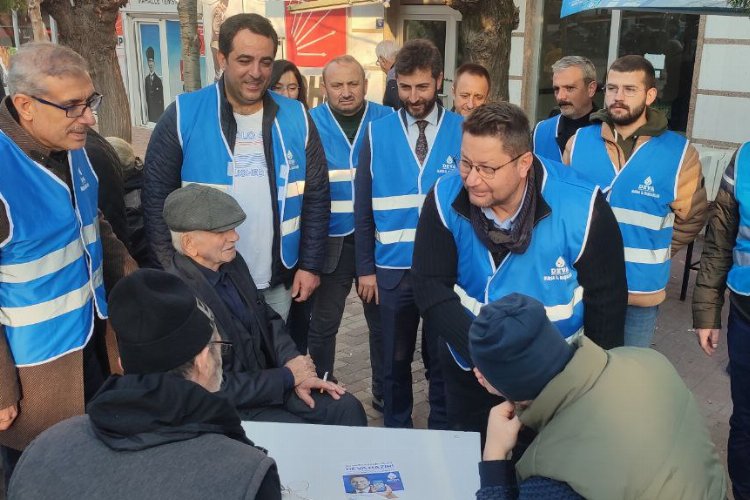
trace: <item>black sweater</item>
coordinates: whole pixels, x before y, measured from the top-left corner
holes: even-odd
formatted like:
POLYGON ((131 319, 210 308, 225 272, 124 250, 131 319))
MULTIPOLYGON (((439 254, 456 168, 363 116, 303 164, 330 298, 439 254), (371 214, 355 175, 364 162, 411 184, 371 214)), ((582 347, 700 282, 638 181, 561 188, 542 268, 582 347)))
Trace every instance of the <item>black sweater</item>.
MULTIPOLYGON (((600 193, 595 200, 589 232, 584 251, 574 266, 577 270, 579 283, 583 287, 584 319, 585 335, 606 349, 623 345, 625 313, 628 299, 622 239, 616 219, 604 197, 600 193)), ((437 209, 433 190, 424 202, 417 229, 412 268, 415 298, 427 328, 434 332, 439 332, 443 339, 451 344, 464 359, 470 360, 468 348, 468 333, 472 320, 465 311, 453 289, 457 278, 457 250, 453 236, 443 224, 437 209)), ((540 188, 543 177, 539 163, 535 159, 538 198, 534 224, 551 213, 551 209, 541 196, 540 188)), ((468 219, 469 201, 467 192, 462 189, 453 204, 453 208, 468 219)))

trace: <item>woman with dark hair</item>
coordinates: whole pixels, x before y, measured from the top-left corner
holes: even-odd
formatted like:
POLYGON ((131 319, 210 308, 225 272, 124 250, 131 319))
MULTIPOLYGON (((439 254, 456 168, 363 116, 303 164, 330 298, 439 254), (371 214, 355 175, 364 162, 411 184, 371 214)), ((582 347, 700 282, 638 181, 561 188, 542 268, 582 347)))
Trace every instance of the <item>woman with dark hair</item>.
POLYGON ((286 97, 300 101, 307 107, 307 86, 304 78, 295 64, 287 60, 274 60, 269 88, 275 92, 286 97))

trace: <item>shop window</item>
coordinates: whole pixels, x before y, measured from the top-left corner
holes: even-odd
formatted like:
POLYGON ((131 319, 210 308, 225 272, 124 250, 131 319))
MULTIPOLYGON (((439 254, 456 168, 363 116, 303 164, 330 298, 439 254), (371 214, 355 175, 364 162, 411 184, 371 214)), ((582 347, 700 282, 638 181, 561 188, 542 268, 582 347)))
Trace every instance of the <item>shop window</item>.
POLYGON ((685 131, 687 126, 694 63, 696 51, 699 16, 695 15, 623 11, 621 24, 618 56, 635 54, 644 56, 653 64, 656 72, 658 95, 653 106, 667 115, 670 130, 685 131))
MULTIPOLYGON (((586 57, 592 61, 597 70, 597 81, 602 84, 606 73, 611 22, 611 13, 606 10, 591 10, 560 19, 562 0, 553 0, 545 2, 539 70, 539 85, 536 117, 537 121, 547 118, 556 107, 552 86, 552 64, 564 56, 576 55, 586 57)), ((596 101, 598 106, 602 105, 602 93, 597 93, 596 101)))

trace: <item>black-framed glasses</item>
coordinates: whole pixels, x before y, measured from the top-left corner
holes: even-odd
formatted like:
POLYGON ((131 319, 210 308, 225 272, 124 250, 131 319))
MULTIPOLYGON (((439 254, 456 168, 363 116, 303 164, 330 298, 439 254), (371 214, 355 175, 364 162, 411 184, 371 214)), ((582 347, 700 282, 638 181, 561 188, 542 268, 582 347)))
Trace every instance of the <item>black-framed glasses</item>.
POLYGON ((97 112, 101 104, 103 97, 101 94, 94 92, 84 103, 78 104, 74 104, 67 106, 63 106, 35 96, 30 97, 43 104, 51 106, 61 110, 65 111, 67 118, 80 118, 84 113, 88 107, 93 113, 97 112))
POLYGON ((463 158, 461 159, 459 164, 461 173, 467 175, 474 168, 482 178, 489 180, 493 179, 497 171, 506 166, 516 161, 528 152, 528 151, 518 155, 500 166, 494 167, 487 165, 480 165, 474 164, 463 158))
POLYGON ((209 341, 209 345, 218 345, 222 356, 229 355, 232 351, 233 345, 230 341, 215 340, 209 341))
POLYGON ((278 92, 282 92, 285 90, 289 92, 293 92, 298 91, 301 87, 297 84, 293 83, 286 85, 282 85, 284 84, 277 83, 277 84, 273 86, 272 90, 278 93, 278 92))

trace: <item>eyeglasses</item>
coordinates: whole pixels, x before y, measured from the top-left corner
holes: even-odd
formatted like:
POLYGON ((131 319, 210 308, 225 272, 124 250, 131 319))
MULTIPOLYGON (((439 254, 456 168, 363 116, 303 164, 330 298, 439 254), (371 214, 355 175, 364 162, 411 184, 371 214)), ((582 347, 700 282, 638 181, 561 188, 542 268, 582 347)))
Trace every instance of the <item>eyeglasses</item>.
POLYGON ((210 341, 208 345, 218 345, 220 349, 221 356, 229 355, 232 351, 233 345, 231 342, 218 340, 220 341, 210 341))
POLYGON ((506 166, 518 160, 521 156, 525 155, 528 151, 515 156, 516 157, 501 165, 496 167, 485 165, 480 165, 474 164, 465 159, 460 159, 460 170, 463 175, 468 175, 472 169, 475 169, 482 178, 489 180, 493 179, 497 171, 506 166))
POLYGON ((85 114, 87 108, 91 109, 92 113, 96 113, 100 107, 103 97, 101 94, 94 92, 83 104, 75 104, 67 106, 62 106, 57 104, 35 96, 30 97, 43 104, 51 106, 61 110, 65 111, 67 118, 78 118, 85 114))
POLYGON ((289 92, 294 92, 299 90, 300 86, 297 84, 287 84, 289 85, 275 84, 272 90, 276 92, 281 92, 285 90, 289 92))
POLYGON ((627 97, 634 97, 640 93, 644 89, 634 86, 625 86, 621 87, 616 85, 607 84, 605 87, 605 93, 608 95, 617 95, 622 90, 623 95, 627 97))

